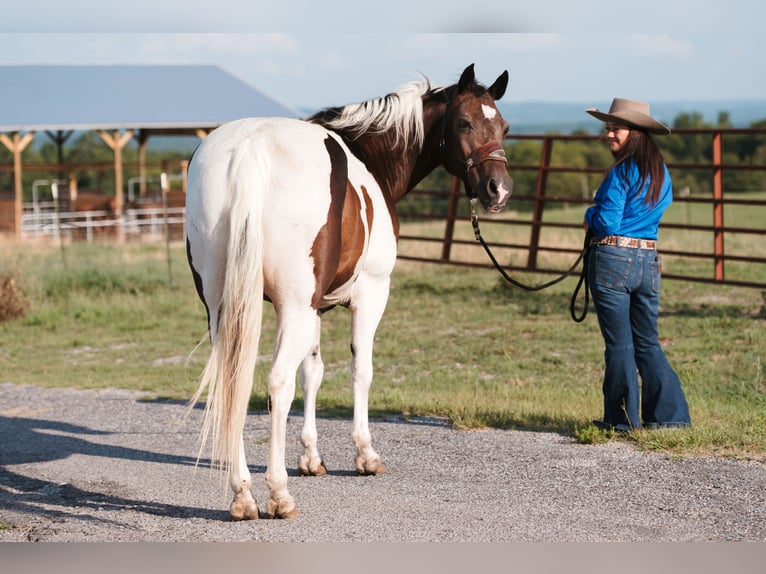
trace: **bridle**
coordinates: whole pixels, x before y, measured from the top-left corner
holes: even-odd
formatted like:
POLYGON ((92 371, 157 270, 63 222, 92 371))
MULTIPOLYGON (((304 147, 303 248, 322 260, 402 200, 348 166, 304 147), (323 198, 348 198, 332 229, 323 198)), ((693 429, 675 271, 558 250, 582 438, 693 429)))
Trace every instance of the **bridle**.
POLYGON ((486 143, 473 150, 467 158, 463 159, 455 155, 449 148, 446 143, 446 139, 447 121, 450 102, 446 92, 445 97, 446 108, 442 119, 441 136, 439 146, 439 150, 443 164, 447 158, 462 167, 464 177, 463 178, 469 197, 473 199, 476 195, 467 183, 466 177, 472 168, 476 168, 486 161, 500 161, 507 165, 507 160, 504 148, 501 142, 491 141, 486 143))
POLYGON ((466 175, 472 169, 477 167, 482 163, 489 160, 496 161, 500 161, 507 164, 507 160, 504 148, 502 144, 495 141, 491 141, 473 150, 469 156, 464 160, 459 158, 452 153, 447 146, 443 136, 440 143, 440 151, 443 156, 447 156, 453 161, 462 166, 466 175))
POLYGON ((480 242, 495 267, 503 277, 507 281, 513 285, 528 291, 538 291, 557 284, 572 274, 579 264, 583 261, 583 267, 580 278, 570 302, 570 315, 575 322, 581 322, 586 318, 589 301, 589 288, 587 282, 587 258, 589 254, 590 239, 587 235, 583 248, 574 264, 562 275, 551 281, 538 285, 532 286, 526 285, 510 277, 497 260, 480 232, 476 207, 477 197, 467 182, 467 176, 471 169, 475 168, 485 161, 501 161, 507 165, 507 159, 503 145, 499 142, 491 141, 473 150, 465 160, 454 155, 447 146, 446 139, 447 118, 450 101, 445 92, 446 106, 442 121, 439 149, 443 162, 448 159, 460 165, 464 171, 463 181, 470 200, 471 210, 471 220, 476 240, 480 242), (585 303, 582 314, 578 315, 575 310, 576 301, 580 290, 584 286, 585 303))

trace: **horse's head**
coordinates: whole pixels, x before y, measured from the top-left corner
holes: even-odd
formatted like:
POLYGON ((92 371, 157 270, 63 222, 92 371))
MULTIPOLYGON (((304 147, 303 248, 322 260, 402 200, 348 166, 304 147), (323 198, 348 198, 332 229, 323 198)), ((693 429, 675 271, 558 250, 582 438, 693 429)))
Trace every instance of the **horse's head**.
POLYGON ((494 102, 504 95, 508 81, 508 72, 504 71, 490 87, 486 88, 476 82, 472 63, 463 72, 454 89, 448 91, 449 98, 444 118, 441 146, 443 164, 447 171, 463 179, 469 198, 477 197, 487 211, 496 213, 504 208, 511 194, 513 182, 507 171, 503 142, 509 126, 502 117, 494 102))

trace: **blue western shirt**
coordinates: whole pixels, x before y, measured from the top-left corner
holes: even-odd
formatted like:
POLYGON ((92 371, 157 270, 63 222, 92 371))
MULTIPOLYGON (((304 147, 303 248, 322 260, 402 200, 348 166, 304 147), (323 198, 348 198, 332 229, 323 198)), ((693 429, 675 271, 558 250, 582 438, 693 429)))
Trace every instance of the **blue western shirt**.
POLYGON ((664 211, 672 203, 672 182, 666 166, 664 168, 664 181, 658 202, 654 205, 645 202, 649 180, 639 192, 641 181, 638 168, 634 160, 630 159, 610 169, 598 189, 594 198, 595 204, 586 210, 585 219, 595 237, 599 238, 614 235, 656 240, 659 224, 664 211))

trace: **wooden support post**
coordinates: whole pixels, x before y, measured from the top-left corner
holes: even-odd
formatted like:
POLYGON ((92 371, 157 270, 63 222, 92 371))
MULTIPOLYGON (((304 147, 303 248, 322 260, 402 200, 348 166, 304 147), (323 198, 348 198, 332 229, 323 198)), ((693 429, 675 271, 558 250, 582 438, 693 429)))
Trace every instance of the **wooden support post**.
MULTIPOLYGON (((73 130, 59 130, 54 133, 46 130, 46 135, 55 143, 57 151, 57 162, 60 167, 64 162, 63 150, 63 146, 73 133, 73 130)), ((62 172, 59 172, 58 179, 63 179, 64 176, 62 172)))
POLYGON ((29 132, 22 136, 19 132, 13 132, 10 138, 5 134, 0 133, 0 140, 9 150, 13 154, 14 166, 14 231, 17 239, 21 240, 21 222, 23 210, 23 193, 22 170, 22 153, 34 137, 34 132, 29 132))
POLYGON ((113 150, 114 154, 115 188, 115 217, 120 218, 123 212, 123 168, 122 151, 133 135, 133 131, 129 130, 121 134, 119 130, 115 130, 112 135, 104 131, 100 131, 99 134, 103 141, 113 150))

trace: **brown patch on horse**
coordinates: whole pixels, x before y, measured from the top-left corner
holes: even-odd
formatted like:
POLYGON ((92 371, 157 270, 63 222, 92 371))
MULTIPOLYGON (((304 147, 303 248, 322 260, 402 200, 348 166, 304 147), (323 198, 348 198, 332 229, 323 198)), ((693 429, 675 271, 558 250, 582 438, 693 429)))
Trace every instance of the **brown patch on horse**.
POLYGON ((336 140, 331 137, 326 137, 325 144, 331 166, 329 187, 331 200, 325 225, 320 229, 312 245, 311 254, 314 261, 315 291, 312 300, 312 306, 316 308, 335 277, 340 259, 341 241, 341 225, 347 191, 348 179, 348 162, 346 154, 336 140))
MULTIPOLYGON (((339 287, 351 279, 358 261, 362 254, 367 238, 364 223, 361 217, 361 203, 358 196, 350 182, 347 182, 346 191, 346 198, 343 211, 341 225, 341 246, 340 259, 335 277, 327 291, 331 291, 339 287)), ((365 204, 367 219, 367 229, 371 228, 373 216, 372 209, 372 202, 365 188, 361 187, 365 204)))
MULTIPOLYGON (((311 255, 314 260, 315 290, 312 300, 312 306, 316 309, 324 295, 351 279, 358 260, 361 256, 366 239, 364 223, 361 218, 361 204, 358 196, 348 178, 348 159, 342 148, 335 139, 328 137, 325 142, 331 165, 330 182, 331 205, 328 211, 326 223, 320 230, 312 246, 311 255)), ((367 209, 368 229, 372 222, 372 209, 371 200, 363 189, 367 209)))

